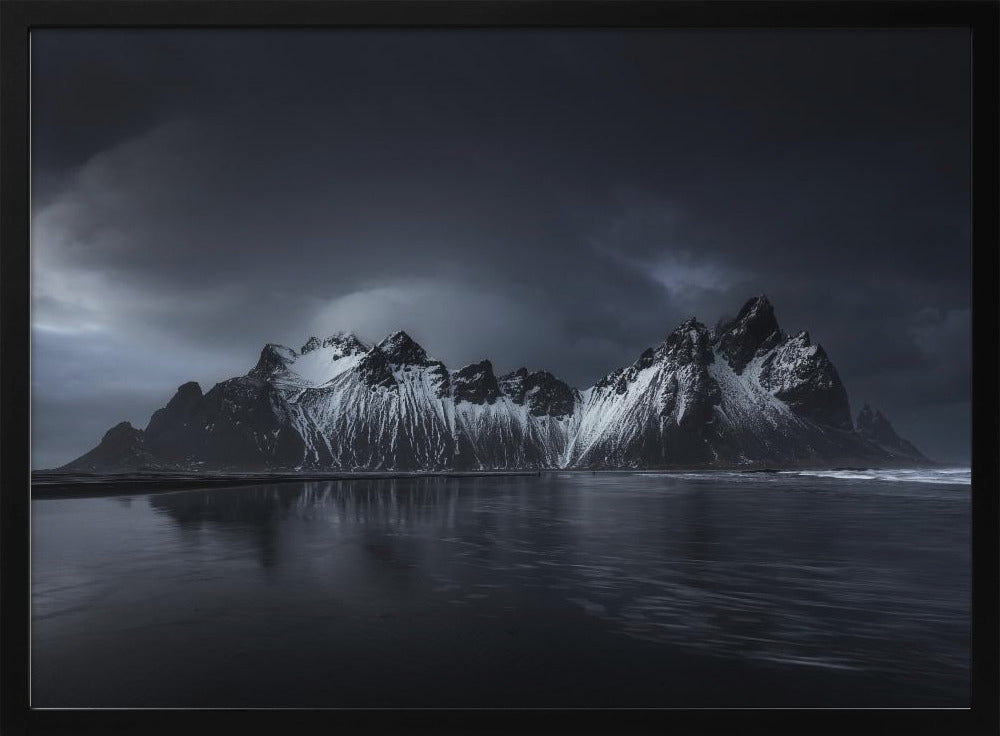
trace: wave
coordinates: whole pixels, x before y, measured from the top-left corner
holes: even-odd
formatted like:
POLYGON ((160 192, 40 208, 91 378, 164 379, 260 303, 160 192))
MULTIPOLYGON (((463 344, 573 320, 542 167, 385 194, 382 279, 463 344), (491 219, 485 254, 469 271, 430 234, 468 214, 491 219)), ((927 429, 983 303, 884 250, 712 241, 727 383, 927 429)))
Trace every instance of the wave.
POLYGON ((855 481, 860 480, 958 485, 971 485, 971 468, 945 468, 943 469, 917 469, 907 470, 903 469, 881 470, 801 470, 781 471, 781 475, 793 475, 839 479, 855 481))

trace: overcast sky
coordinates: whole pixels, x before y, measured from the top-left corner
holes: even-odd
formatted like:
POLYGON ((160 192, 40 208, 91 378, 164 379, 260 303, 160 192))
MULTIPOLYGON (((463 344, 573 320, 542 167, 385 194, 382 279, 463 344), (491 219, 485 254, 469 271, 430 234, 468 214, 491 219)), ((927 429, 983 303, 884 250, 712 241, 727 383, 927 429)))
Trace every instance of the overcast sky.
POLYGON ((57 466, 92 448, 109 427, 126 418, 139 428, 188 379, 210 386, 251 369, 267 341, 299 348, 309 336, 351 329, 370 342, 402 328, 453 369, 488 356, 499 371, 545 368, 582 389, 657 343, 688 315, 711 325, 756 293, 767 293, 786 332, 807 329, 833 359, 848 390, 854 415, 865 401, 883 409, 901 433, 934 459, 965 464, 969 458, 970 384, 970 44, 967 32, 495 30, 92 31, 79 29, 32 32, 32 274, 33 466, 57 466))

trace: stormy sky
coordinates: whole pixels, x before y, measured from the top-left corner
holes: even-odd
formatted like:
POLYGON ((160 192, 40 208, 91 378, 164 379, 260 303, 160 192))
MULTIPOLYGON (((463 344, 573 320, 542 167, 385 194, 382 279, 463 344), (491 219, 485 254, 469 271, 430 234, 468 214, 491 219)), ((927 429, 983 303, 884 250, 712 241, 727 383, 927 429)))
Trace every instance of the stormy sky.
POLYGON ((488 356, 499 371, 545 368, 582 389, 663 339, 686 316, 713 325, 756 293, 767 293, 785 332, 805 330, 828 351, 847 387, 854 415, 865 401, 883 409, 898 430, 935 460, 967 463, 970 431, 970 42, 963 31, 343 30, 48 30, 32 33, 32 463, 37 469, 63 464, 93 447, 109 427, 126 418, 139 428, 188 379, 210 385, 251 369, 267 341, 299 348, 309 336, 351 329, 370 342, 402 328, 452 369, 488 356))

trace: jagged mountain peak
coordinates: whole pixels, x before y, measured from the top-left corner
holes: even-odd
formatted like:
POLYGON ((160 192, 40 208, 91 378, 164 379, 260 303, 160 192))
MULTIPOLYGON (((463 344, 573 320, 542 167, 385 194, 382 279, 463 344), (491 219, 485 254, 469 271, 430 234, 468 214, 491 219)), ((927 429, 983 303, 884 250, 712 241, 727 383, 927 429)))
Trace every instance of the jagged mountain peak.
POLYGON ((879 429, 886 428, 892 430, 892 426, 881 410, 872 408, 869 403, 866 402, 859 411, 855 425, 857 430, 862 433, 877 433, 879 429))
POLYGON ((880 409, 873 409, 868 402, 865 402, 859 411, 857 421, 857 425, 859 429, 864 426, 867 426, 876 421, 888 421, 880 409))
POLYGON ((685 337, 695 340, 701 339, 703 337, 708 337, 709 332, 706 326, 697 318, 692 316, 683 321, 668 335, 667 342, 676 341, 685 337))
POLYGON ((577 393, 569 385, 551 373, 544 370, 529 372, 524 366, 500 377, 498 382, 502 393, 508 396, 515 404, 528 406, 531 414, 535 416, 549 415, 559 417, 573 414, 577 393))
POLYGON ((416 344, 410 335, 404 330, 398 330, 391 333, 378 344, 384 349, 386 345, 397 344, 416 344))
POLYGON ((258 380, 266 380, 276 372, 286 370, 298 357, 294 350, 282 345, 269 343, 262 348, 257 364, 251 369, 247 375, 258 380))
POLYGON ((673 332, 681 332, 691 330, 702 331, 706 330, 704 324, 700 322, 696 316, 692 316, 683 320, 673 332))
POLYGON ((137 429, 128 421, 122 421, 108 430, 95 448, 63 467, 66 470, 97 472, 113 472, 130 471, 150 464, 151 458, 145 446, 145 434, 143 430, 137 429))
POLYGON ((715 331, 717 338, 727 331, 737 326, 760 322, 773 322, 773 326, 777 328, 776 318, 774 316, 774 306, 763 292, 747 300, 740 308, 735 317, 724 317, 719 320, 715 331))
POLYGON ((737 316, 737 320, 744 319, 756 314, 761 314, 769 312, 773 314, 773 306, 766 294, 762 293, 748 299, 748 300, 743 306, 737 316))
POLYGON ((271 354, 279 357, 287 361, 294 361, 298 356, 295 350, 284 345, 276 343, 266 343, 261 350, 261 354, 271 354))
MULTIPOLYGON (((682 322, 667 338, 654 355, 681 365, 696 362, 704 364, 711 363, 714 359, 712 354, 710 333, 706 326, 695 318, 691 317, 682 322)), ((645 352, 634 365, 637 366, 644 361, 645 352)))
POLYGON ((809 332, 805 330, 802 330, 794 336, 786 337, 781 346, 784 349, 792 349, 797 350, 800 355, 829 363, 829 359, 826 352, 821 344, 812 342, 809 332))
POLYGON ((529 379, 534 382, 542 382, 561 381, 550 372, 544 370, 534 371, 530 371, 523 366, 499 377, 499 381, 509 383, 518 382, 522 382, 529 379))
POLYGON ((385 356, 389 363, 400 365, 428 365, 432 362, 423 347, 416 342, 404 331, 397 331, 383 339, 377 346, 385 356))
POLYGON ((183 396, 188 396, 201 397, 203 393, 199 383, 195 381, 189 381, 178 387, 176 397, 183 396))
POLYGON ((197 382, 191 381, 180 385, 175 394, 169 401, 164 409, 154 413, 147 425, 147 432, 156 425, 157 417, 163 412, 173 415, 190 413, 192 408, 204 397, 200 386, 197 382))
POLYGON ((484 359, 474 363, 468 364, 459 369, 455 374, 466 374, 483 372, 484 373, 493 374, 494 371, 492 362, 488 359, 484 359))
POLYGON ((736 373, 740 374, 752 359, 779 345, 784 339, 775 315, 773 306, 763 293, 746 302, 733 320, 722 321, 716 329, 715 338, 719 351, 736 373))
POLYGON ((304 355, 318 349, 333 348, 343 355, 355 354, 365 352, 369 349, 354 333, 346 331, 339 331, 321 340, 315 336, 310 337, 301 348, 299 354, 304 355))
POLYGON ((878 445, 891 452, 913 459, 926 460, 925 456, 911 443, 899 436, 886 416, 878 409, 873 410, 867 402, 858 413, 856 424, 856 432, 865 439, 878 445))
POLYGON ((799 415, 819 424, 849 431, 853 428, 847 392, 834 365, 820 345, 811 343, 808 334, 803 331, 794 337, 785 339, 769 350, 759 365, 757 379, 762 386, 783 401, 799 415))
POLYGON ((485 359, 476 363, 467 365, 451 374, 451 380, 453 395, 456 401, 465 401, 476 404, 492 404, 499 398, 501 391, 490 360, 485 359))
POLYGON ((293 392, 304 387, 317 386, 324 384, 352 367, 368 349, 353 333, 339 332, 324 339, 310 337, 298 352, 283 345, 272 343, 265 345, 255 366, 246 376, 257 381, 273 382, 284 390, 293 392))

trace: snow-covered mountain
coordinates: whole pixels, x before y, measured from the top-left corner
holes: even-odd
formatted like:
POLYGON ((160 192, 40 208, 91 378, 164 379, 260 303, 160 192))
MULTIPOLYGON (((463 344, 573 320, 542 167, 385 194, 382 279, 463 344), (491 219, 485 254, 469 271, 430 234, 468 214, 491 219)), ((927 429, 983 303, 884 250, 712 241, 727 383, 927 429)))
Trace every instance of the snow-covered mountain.
POLYGON ((768 299, 761 295, 747 302, 735 318, 711 330, 693 318, 684 322, 659 346, 645 350, 633 364, 610 373, 584 392, 577 391, 548 372, 522 369, 497 377, 489 359, 451 371, 401 331, 370 347, 350 333, 310 339, 297 351, 280 345, 266 344, 256 365, 246 375, 223 381, 204 394, 197 383, 184 383, 166 406, 154 413, 144 431, 123 422, 109 431, 98 447, 62 468, 102 472, 150 468, 180 469, 439 470, 582 468, 637 468, 823 465, 837 464, 900 465, 929 462, 909 443, 897 436, 886 418, 864 407, 855 430, 845 389, 828 355, 803 332, 791 337, 781 332, 768 299))

